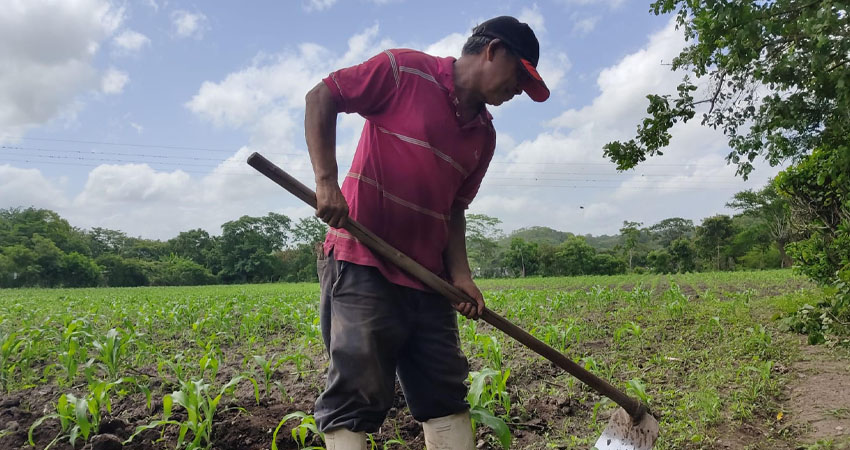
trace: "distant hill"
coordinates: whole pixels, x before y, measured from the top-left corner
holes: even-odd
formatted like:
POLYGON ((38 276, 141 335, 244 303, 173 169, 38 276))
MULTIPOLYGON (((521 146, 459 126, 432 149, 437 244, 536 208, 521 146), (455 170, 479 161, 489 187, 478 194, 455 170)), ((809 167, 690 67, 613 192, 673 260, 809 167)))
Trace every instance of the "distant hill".
POLYGON ((542 244, 544 243, 555 246, 563 242, 573 235, 572 233, 564 232, 541 226, 533 226, 535 227, 521 228, 516 230, 506 237, 505 240, 509 243, 512 238, 520 238, 527 241, 542 244))
MULTIPOLYGON (((560 231, 543 226, 533 226, 535 227, 521 228, 516 230, 507 236, 502 242, 508 244, 510 240, 516 237, 520 238, 529 242, 534 242, 540 244, 546 244, 556 246, 567 240, 570 237, 575 235, 569 232, 560 231)), ((621 236, 617 235, 607 235, 593 236, 589 234, 581 236, 585 238, 589 245, 593 247, 597 250, 612 250, 617 244, 621 243, 621 236)))

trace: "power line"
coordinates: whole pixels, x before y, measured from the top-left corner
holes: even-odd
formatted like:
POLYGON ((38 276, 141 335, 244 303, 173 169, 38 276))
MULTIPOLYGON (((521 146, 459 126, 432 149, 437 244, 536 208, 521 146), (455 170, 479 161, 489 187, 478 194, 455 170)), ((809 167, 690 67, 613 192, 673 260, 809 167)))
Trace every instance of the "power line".
MULTIPOLYGON (((568 184, 494 184, 488 183, 488 180, 493 180, 497 178, 485 178, 486 188, 550 188, 573 189, 619 189, 623 188, 633 190, 689 191, 690 190, 705 190, 713 187, 717 190, 723 190, 725 186, 732 187, 735 185, 710 185, 702 184, 698 187, 689 187, 683 186, 679 187, 661 186, 638 186, 608 185, 596 184, 590 185, 568 184)), ((57 162, 51 161, 35 161, 27 159, 10 159, 10 161, 67 166, 96 167, 100 164, 89 164, 61 161, 57 162)), ((186 173, 205 175, 210 175, 210 172, 203 171, 176 169, 186 173)), ((290 173, 312 175, 312 170, 289 170, 290 173)), ((220 171, 221 174, 244 174, 247 172, 241 171, 220 171)), ((595 180, 552 180, 555 181, 567 182, 571 181, 592 182, 595 180)), ((522 181, 522 179, 504 179, 511 181, 522 181)), ((601 180, 604 181, 613 181, 611 180, 601 180)))
MULTIPOLYGON (((8 139, 73 143, 144 148, 151 148, 172 149, 235 153, 235 149, 228 149, 182 146, 151 144, 145 144, 88 140, 59 139, 51 138, 27 137, 4 135, 4 138, 8 139)), ((577 166, 613 166, 613 163, 571 162, 523 162, 501 161, 492 161, 491 164, 526 165, 543 165, 550 166, 554 165, 577 166)), ((725 165, 686 163, 644 163, 641 167, 725 167, 725 165)), ((297 153, 263 152, 269 154, 298 155, 297 156, 305 155, 307 153, 297 153)))
MULTIPOLYGON (((51 149, 35 147, 0 145, 0 149, 11 150, 20 150, 37 152, 70 153, 86 156, 88 158, 75 158, 97 161, 142 163, 175 165, 177 164, 153 161, 92 158, 87 156, 94 155, 105 155, 124 156, 136 158, 152 158, 166 160, 212 161, 223 162, 223 158, 216 158, 189 156, 159 155, 90 150, 92 151, 65 149, 51 149)), ((624 173, 580 172, 548 171, 517 171, 501 172, 490 170, 488 174, 495 175, 530 174, 536 176, 521 179, 559 179, 557 178, 545 178, 549 175, 578 175, 587 176, 622 177, 624 173)), ((643 177, 674 177, 682 175, 678 173, 629 173, 625 175, 639 175, 643 177)), ((3 152, 3 154, 9 155, 48 158, 54 159, 59 158, 76 159, 67 157, 44 155, 23 155, 10 152, 3 152)), ((728 179, 728 177, 720 175, 705 175, 700 178, 709 178, 728 179)), ((200 167, 215 167, 219 164, 204 165, 181 163, 183 165, 192 165, 200 167)), ((283 155, 302 156, 307 156, 301 153, 278 153, 283 155)))

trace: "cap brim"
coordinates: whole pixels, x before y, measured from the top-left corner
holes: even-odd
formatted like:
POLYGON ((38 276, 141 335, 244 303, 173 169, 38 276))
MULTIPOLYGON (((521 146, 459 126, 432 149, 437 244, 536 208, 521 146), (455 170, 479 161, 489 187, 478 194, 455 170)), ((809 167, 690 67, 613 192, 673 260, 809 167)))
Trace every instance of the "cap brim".
POLYGON ((548 99, 550 95, 550 91, 533 65, 528 60, 520 58, 520 60, 525 70, 529 76, 521 87, 529 96, 533 100, 536 102, 542 102, 548 99))

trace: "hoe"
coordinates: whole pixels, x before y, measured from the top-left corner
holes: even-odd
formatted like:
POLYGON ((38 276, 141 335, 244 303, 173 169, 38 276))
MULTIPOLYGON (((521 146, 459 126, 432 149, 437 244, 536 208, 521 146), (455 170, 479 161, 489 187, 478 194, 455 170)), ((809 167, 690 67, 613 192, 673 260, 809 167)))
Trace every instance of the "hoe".
MULTIPOLYGON (((586 370, 564 355, 486 307, 480 318, 505 333, 566 371, 601 394, 617 403, 620 407, 614 413, 594 447, 600 450, 648 450, 652 448, 658 436, 658 424, 645 405, 627 395, 609 383, 586 370)), ((474 301, 470 297, 447 282, 388 244, 357 222, 349 218, 344 229, 373 251, 417 278, 427 286, 444 296, 454 304, 474 301)), ((312 207, 316 209, 316 197, 314 192, 258 153, 253 153, 247 160, 248 164, 312 207)))

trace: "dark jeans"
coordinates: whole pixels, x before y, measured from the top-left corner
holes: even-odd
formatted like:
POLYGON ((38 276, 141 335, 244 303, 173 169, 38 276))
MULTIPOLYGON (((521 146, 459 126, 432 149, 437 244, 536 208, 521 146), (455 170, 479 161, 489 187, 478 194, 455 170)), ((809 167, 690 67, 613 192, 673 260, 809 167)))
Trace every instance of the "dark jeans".
POLYGON ((468 375, 468 363, 460 348, 456 313, 447 300, 438 295, 392 284, 376 268, 334 260, 332 255, 327 259, 319 260, 318 269, 321 288, 320 310, 322 334, 330 359, 326 389, 316 401, 315 418, 321 432, 341 427, 354 431, 375 432, 380 427, 393 403, 396 373, 413 417, 421 422, 467 410, 465 381, 468 375))

